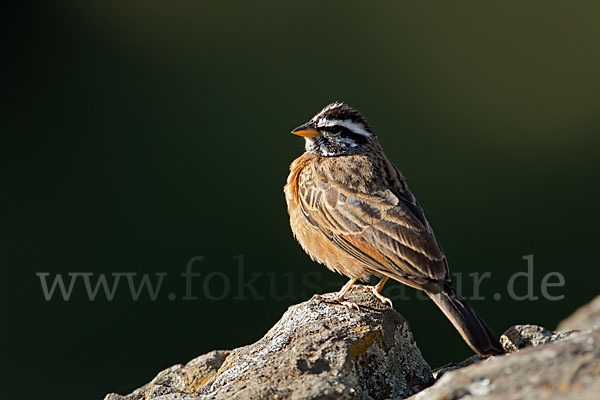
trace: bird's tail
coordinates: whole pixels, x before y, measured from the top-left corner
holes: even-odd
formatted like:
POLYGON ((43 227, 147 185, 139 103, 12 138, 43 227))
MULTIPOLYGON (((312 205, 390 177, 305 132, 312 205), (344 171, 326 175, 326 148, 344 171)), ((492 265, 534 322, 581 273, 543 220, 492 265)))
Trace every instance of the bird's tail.
POLYGON ((465 299, 461 297, 450 283, 445 283, 444 290, 437 293, 427 292, 430 297, 443 312, 457 330, 468 345, 476 352, 482 355, 494 355, 505 354, 497 338, 485 322, 476 312, 465 299))

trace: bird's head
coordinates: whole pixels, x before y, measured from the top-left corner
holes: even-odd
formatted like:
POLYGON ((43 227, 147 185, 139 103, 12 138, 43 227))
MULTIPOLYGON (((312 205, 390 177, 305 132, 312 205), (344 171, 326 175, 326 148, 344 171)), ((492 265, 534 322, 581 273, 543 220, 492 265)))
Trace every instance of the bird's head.
POLYGON ((292 133, 305 138, 305 152, 327 157, 366 153, 377 140, 363 116, 356 110, 341 102, 336 102, 326 106, 307 123, 294 129, 292 133))

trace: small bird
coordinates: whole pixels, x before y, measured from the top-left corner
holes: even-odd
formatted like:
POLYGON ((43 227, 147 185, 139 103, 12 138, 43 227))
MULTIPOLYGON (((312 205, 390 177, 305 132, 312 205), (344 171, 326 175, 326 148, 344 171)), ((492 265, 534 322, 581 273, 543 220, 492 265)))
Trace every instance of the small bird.
POLYGON ((451 284, 446 256, 420 206, 407 186, 404 177, 386 155, 364 117, 356 110, 341 102, 336 102, 326 106, 309 121, 290 132, 305 139, 305 153, 292 162, 284 190, 292 233, 312 259, 349 278, 333 300, 351 307, 356 305, 343 300, 345 296, 357 280, 366 280, 372 275, 381 278, 377 285, 369 287, 377 298, 391 306, 391 301, 379 293, 389 278, 425 292, 445 314, 471 349, 482 355, 496 355, 504 353, 497 338, 484 321, 451 284))

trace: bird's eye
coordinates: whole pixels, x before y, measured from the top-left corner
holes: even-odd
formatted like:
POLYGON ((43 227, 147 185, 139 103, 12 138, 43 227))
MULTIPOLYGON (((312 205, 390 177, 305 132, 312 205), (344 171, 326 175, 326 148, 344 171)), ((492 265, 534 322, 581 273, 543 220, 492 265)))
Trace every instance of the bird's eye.
POLYGON ((341 126, 334 126, 330 128, 331 133, 335 135, 338 135, 343 138, 346 138, 352 135, 352 133, 348 128, 341 126))

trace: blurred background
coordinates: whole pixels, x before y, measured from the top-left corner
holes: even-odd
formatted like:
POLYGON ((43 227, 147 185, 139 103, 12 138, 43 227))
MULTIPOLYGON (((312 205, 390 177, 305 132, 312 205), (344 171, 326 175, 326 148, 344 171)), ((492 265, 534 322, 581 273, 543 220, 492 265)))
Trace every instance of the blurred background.
MULTIPOLYGON (((490 272, 473 304, 497 333, 516 323, 536 323, 550 328, 598 293, 598 189, 600 126, 600 6, 599 2, 529 1, 510 4, 503 2, 290 2, 106 1, 93 0, 14 4, 5 14, 5 56, 2 68, 4 107, 2 156, 3 186, 2 249, 3 359, 15 375, 2 392, 26 398, 101 398, 109 391, 127 393, 151 379, 158 371, 214 349, 232 349, 259 339, 290 305, 310 298, 314 292, 336 291, 346 280, 309 260, 290 234, 282 189, 292 160, 303 152, 303 140, 288 133, 333 100, 342 100, 362 111, 390 157, 403 172, 445 248, 452 271, 461 273, 463 295, 474 296, 469 274, 490 272), (110 302, 101 291, 91 302, 80 276, 67 302, 57 293, 46 301, 38 272, 47 272, 49 285, 61 273, 68 287, 68 273, 89 272, 94 285, 101 273, 112 283, 117 272, 147 274, 154 285, 160 273, 167 273, 155 301, 144 290, 135 302, 123 277, 110 302), (509 296, 507 282, 515 273, 527 271, 526 255, 534 255, 532 286, 537 300, 518 300, 509 296), (562 274, 565 285, 548 289, 555 301, 543 297, 540 283, 550 271, 562 274), (182 274, 195 255, 193 287, 193 300, 182 300, 187 293, 182 274)), ((419 347, 433 368, 472 354, 436 306, 406 289, 407 300, 395 299, 394 307, 409 320, 419 347)), ((527 278, 515 279, 514 293, 527 294, 527 278)), ((387 294, 399 293, 399 284, 391 283, 387 294)))

